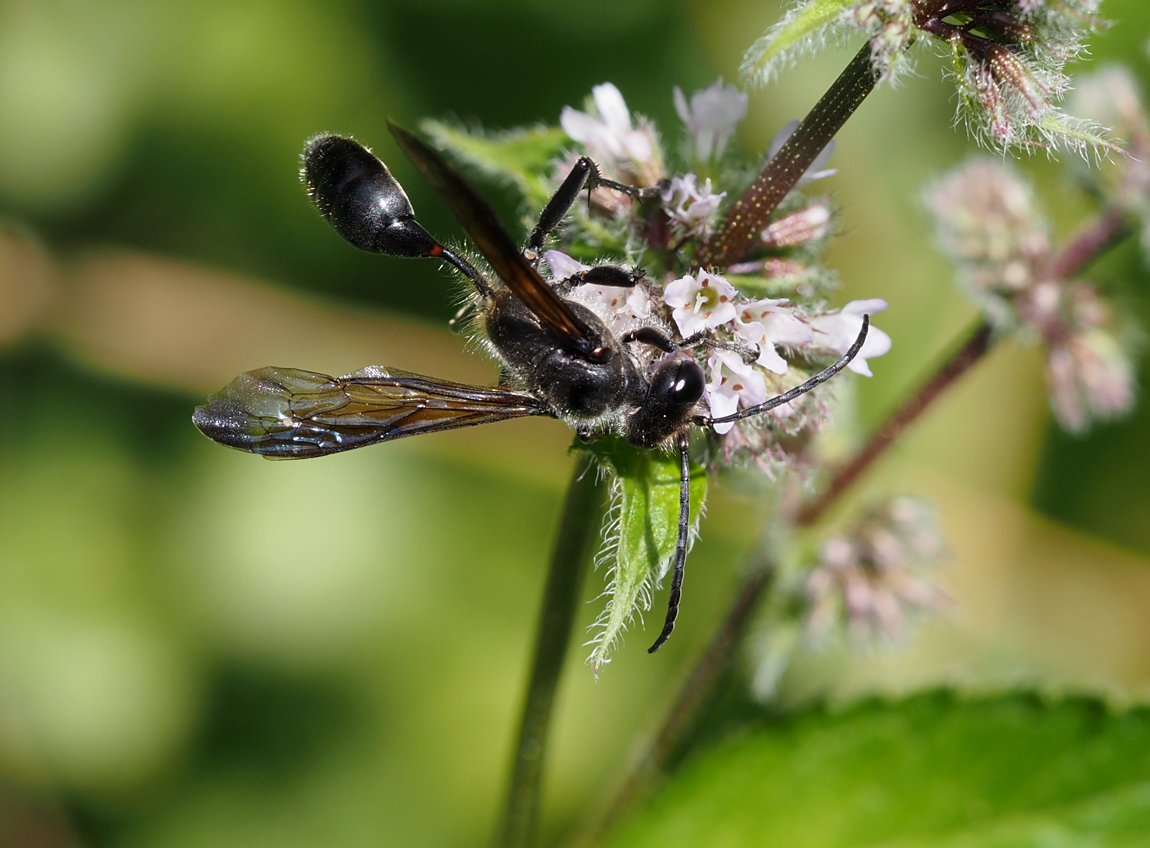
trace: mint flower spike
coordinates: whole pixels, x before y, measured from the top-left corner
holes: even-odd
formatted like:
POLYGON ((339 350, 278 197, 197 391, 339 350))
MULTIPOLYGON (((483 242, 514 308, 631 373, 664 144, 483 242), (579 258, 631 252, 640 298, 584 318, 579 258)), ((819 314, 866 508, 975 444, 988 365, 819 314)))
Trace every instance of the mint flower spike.
POLYGON ((806 627, 811 636, 823 639, 838 625, 860 644, 878 639, 899 640, 904 636, 912 615, 936 613, 952 605, 949 596, 934 584, 932 573, 945 558, 945 549, 934 514, 928 503, 901 496, 878 505, 845 532, 826 541, 801 590, 807 605, 806 627))
POLYGON ((926 205, 933 216, 940 243, 955 264, 960 282, 997 328, 1015 332, 1023 341, 1042 343, 1047 353, 1046 376, 1052 409, 1061 426, 1071 432, 1085 432, 1094 422, 1122 416, 1133 407, 1135 391, 1134 370, 1123 332, 1111 305, 1091 283, 1052 275, 1057 253, 1047 222, 1029 186, 1005 163, 984 158, 973 160, 939 181, 926 195, 926 205))
POLYGON ((1112 128, 1116 135, 1125 141, 1127 155, 1116 157, 1095 176, 1098 192, 1138 222, 1143 253, 1150 258, 1150 118, 1147 114, 1142 93, 1129 71, 1119 67, 1110 67, 1078 79, 1072 101, 1075 111, 1091 117, 1112 128))
POLYGON ((925 39, 936 43, 950 60, 949 76, 959 92, 957 122, 965 124, 974 136, 993 150, 1009 151, 1058 150, 1096 156, 1119 150, 1102 125, 1064 113, 1057 105, 1070 89, 1064 65, 1085 52, 1085 38, 1099 27, 1098 0, 1004 0, 993 4, 980 0, 810 0, 795 7, 750 48, 741 70, 746 81, 760 85, 770 81, 798 56, 832 43, 842 43, 860 35, 868 39, 871 63, 878 81, 892 81, 909 68, 909 47, 925 39))
POLYGON ((1052 409, 1063 429, 1073 433, 1086 432, 1093 423, 1121 417, 1131 410, 1135 400, 1135 374, 1133 364, 1113 333, 1101 328, 1088 328, 1075 331, 1050 348, 1046 369, 1046 376, 1052 409))
POLYGON ((965 291, 997 327, 1016 327, 1025 320, 1019 312, 1017 298, 1040 283, 1044 269, 1051 263, 1053 248, 1049 225, 1031 188, 1010 165, 989 157, 976 157, 955 169, 927 189, 923 202, 932 216, 937 239, 956 267, 958 278, 965 291))

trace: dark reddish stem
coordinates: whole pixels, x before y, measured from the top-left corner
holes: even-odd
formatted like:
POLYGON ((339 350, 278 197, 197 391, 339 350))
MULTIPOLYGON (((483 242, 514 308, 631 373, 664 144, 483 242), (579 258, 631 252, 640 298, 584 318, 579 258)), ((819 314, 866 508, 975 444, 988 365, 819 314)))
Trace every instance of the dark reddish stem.
POLYGON ((706 267, 724 268, 746 255, 784 198, 798 183, 809 167, 873 89, 878 77, 868 44, 857 54, 744 193, 730 208, 716 236, 700 250, 699 265, 706 267))
POLYGON ((795 526, 804 527, 816 523, 856 480, 878 459, 900 434, 924 413, 942 393, 986 354, 992 342, 992 328, 988 322, 982 321, 965 342, 900 408, 895 411, 848 463, 838 470, 822 493, 804 504, 797 513, 793 522, 795 526))
POLYGON ((1092 222, 1080 231, 1071 241, 1051 262, 1047 270, 1047 278, 1054 280, 1066 280, 1076 277, 1099 255, 1130 233, 1125 212, 1119 207, 1111 206, 1092 222))

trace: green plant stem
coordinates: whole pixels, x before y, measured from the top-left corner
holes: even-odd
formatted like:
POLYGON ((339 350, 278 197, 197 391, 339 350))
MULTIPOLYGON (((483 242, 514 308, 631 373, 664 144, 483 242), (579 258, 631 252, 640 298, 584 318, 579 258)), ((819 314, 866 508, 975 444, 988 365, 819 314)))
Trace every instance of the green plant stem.
POLYGON ((874 88, 879 77, 871 59, 869 42, 855 56, 742 195, 729 209, 715 237, 702 248, 699 258, 699 266, 724 268, 743 257, 769 222, 770 217, 789 192, 797 185, 807 170, 874 88))
POLYGON ((597 844, 610 829, 659 776, 666 764, 681 747, 683 739, 705 707, 710 703, 730 668, 729 660, 743 635, 753 608, 774 583, 775 563, 765 556, 756 560, 746 575, 723 622, 679 688, 653 740, 633 764, 606 811, 584 832, 570 848, 583 848, 597 844))
POLYGON ((578 610, 584 574, 598 540, 602 516, 602 491, 596 484, 596 471, 589 453, 580 451, 565 498, 560 526, 552 552, 535 642, 535 648, 503 811, 494 842, 498 848, 526 848, 536 841, 542 781, 551 715, 563 665, 578 610))

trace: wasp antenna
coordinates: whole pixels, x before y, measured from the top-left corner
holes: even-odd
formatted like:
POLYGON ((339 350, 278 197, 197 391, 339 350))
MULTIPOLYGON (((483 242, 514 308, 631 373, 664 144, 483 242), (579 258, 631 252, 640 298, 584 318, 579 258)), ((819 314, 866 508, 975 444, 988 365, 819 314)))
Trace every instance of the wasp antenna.
POLYGON ((667 610, 663 627, 657 639, 648 649, 648 653, 655 653, 668 641, 674 629, 681 599, 689 534, 690 491, 689 440, 687 434, 684 432, 679 434, 678 443, 681 463, 680 472, 680 503, 677 538, 667 610))
POLYGON ((738 421, 756 415, 785 404, 810 391, 828 380, 844 368, 857 356, 866 340, 869 327, 869 315, 863 315, 861 330, 849 349, 833 364, 798 386, 761 404, 741 410, 732 414, 716 418, 701 416, 695 419, 697 423, 707 426, 738 421))

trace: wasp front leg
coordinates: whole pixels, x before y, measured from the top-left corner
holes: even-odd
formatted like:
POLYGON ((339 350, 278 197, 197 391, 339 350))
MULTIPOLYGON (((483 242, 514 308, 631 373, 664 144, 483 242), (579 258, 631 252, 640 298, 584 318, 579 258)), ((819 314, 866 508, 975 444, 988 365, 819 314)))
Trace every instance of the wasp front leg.
POLYGON ((524 252, 532 262, 537 258, 546 240, 566 215, 584 188, 589 192, 600 187, 607 188, 637 199, 645 199, 658 196, 663 187, 635 187, 602 177, 595 162, 587 156, 580 156, 567 176, 541 212, 538 222, 532 231, 524 248, 524 252))

